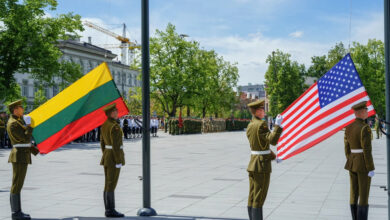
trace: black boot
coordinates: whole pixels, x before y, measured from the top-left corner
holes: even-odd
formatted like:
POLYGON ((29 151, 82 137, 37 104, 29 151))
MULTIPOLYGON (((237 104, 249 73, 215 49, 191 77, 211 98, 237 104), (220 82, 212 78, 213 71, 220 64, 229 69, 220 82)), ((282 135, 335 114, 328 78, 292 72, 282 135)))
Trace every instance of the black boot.
POLYGON ((368 210, 369 206, 368 205, 366 206, 358 206, 357 209, 357 220, 367 220, 368 218, 368 210))
POLYGON ((357 205, 355 204, 351 204, 350 206, 352 218, 352 220, 357 220, 357 205))
POLYGON ((103 197, 105 210, 108 210, 107 201, 107 196, 105 190, 103 193, 103 197))
POLYGON ((120 213, 115 210, 115 199, 114 192, 106 192, 106 205, 107 203, 105 215, 107 217, 123 217, 125 216, 121 213, 120 213))
POLYGON ((262 207, 258 208, 252 208, 252 219, 250 220, 263 220, 263 218, 262 207))
POLYGON ((252 207, 249 206, 247 207, 248 211, 249 220, 252 220, 252 207))
POLYGON ((23 213, 21 209, 21 205, 20 194, 10 194, 10 200, 12 215, 12 220, 31 220, 31 219, 30 215, 23 213))

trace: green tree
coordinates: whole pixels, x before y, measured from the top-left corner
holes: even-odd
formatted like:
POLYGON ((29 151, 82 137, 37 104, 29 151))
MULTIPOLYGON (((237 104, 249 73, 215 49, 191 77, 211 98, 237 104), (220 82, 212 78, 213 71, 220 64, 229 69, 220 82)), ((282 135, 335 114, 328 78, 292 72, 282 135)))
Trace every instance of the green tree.
POLYGON ((332 48, 328 51, 327 60, 327 70, 331 69, 334 65, 335 65, 347 54, 348 50, 345 48, 343 43, 341 42, 339 43, 338 43, 332 48))
POLYGON ((45 97, 45 93, 43 87, 40 87, 34 94, 34 109, 36 109, 37 108, 48 100, 46 96, 45 97))
POLYGON ((319 78, 327 72, 329 68, 328 67, 327 58, 324 54, 323 56, 314 56, 311 58, 312 62, 311 61, 312 65, 308 68, 307 72, 307 76, 312 77, 319 78))
POLYGON ((385 67, 384 48, 384 44, 382 41, 374 39, 369 39, 367 45, 360 44, 362 43, 353 42, 353 46, 351 49, 351 55, 354 62, 357 70, 370 98, 377 113, 382 117, 385 115, 385 67))
POLYGON ((164 111, 170 116, 175 117, 177 108, 183 106, 188 99, 193 93, 193 79, 195 78, 196 74, 191 64, 193 63, 194 55, 198 49, 198 44, 195 42, 189 42, 184 40, 180 35, 176 33, 175 28, 176 27, 169 23, 165 31, 156 30, 156 37, 150 38, 151 70, 151 97, 160 103, 164 111))
POLYGON ((141 115, 142 113, 142 94, 141 87, 137 87, 134 89, 130 89, 128 95, 128 99, 126 100, 127 106, 129 110, 130 114, 135 115, 141 115))
POLYGON ((305 70, 304 66, 299 64, 295 61, 291 61, 291 55, 278 50, 271 55, 269 55, 266 61, 269 65, 265 75, 266 83, 266 91, 268 95, 269 99, 269 110, 268 114, 274 117, 278 114, 285 110, 293 101, 301 95, 304 89, 304 80, 305 70))
POLYGON ((77 31, 82 31, 83 29, 79 15, 74 15, 71 13, 65 14, 61 14, 56 17, 50 17, 45 14, 45 9, 51 11, 55 11, 57 6, 57 0, 1 0, 0 5, 0 43, 0 77, 0 100, 5 98, 6 95, 14 95, 18 92, 14 89, 16 84, 14 74, 17 72, 29 73, 33 78, 42 82, 51 83, 53 78, 60 75, 64 64, 58 61, 62 54, 56 44, 61 39, 67 39, 69 35, 77 35, 77 31))
MULTIPOLYGON (((59 85, 61 91, 62 90, 66 88, 71 84, 83 76, 80 64, 79 64, 72 62, 61 62, 59 71, 56 77, 58 80, 57 84, 59 85)), ((55 84, 54 78, 54 76, 51 84, 55 84)))

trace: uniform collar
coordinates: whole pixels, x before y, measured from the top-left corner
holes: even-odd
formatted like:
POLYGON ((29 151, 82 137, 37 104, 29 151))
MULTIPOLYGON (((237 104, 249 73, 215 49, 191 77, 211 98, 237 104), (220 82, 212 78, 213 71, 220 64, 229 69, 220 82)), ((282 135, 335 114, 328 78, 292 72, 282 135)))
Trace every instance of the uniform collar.
POLYGON ((19 117, 15 115, 12 114, 12 118, 16 119, 17 120, 21 120, 21 117, 19 117))
POLYGON ((257 117, 258 116, 254 116, 253 115, 252 120, 262 121, 263 120, 257 117))
POLYGON ((357 121, 364 122, 364 119, 360 118, 356 118, 355 120, 357 121))

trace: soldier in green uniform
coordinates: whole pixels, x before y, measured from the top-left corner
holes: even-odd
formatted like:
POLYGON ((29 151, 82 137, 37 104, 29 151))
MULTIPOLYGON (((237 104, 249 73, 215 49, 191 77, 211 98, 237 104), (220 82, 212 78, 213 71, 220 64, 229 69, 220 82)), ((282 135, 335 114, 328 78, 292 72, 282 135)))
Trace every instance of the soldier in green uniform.
POLYGON ((104 166, 105 180, 104 196, 105 212, 105 217, 125 217, 122 213, 117 212, 115 209, 115 198, 114 193, 119 177, 120 172, 120 168, 125 165, 125 161, 123 147, 123 142, 122 138, 123 134, 122 130, 117 122, 118 116, 118 111, 115 103, 103 108, 107 116, 107 120, 105 122, 101 127, 101 135, 100 139, 101 143, 101 148, 103 155, 100 164, 104 166))
POLYGON ((6 126, 5 128, 6 123, 6 119, 5 112, 0 112, 0 148, 5 148, 5 132, 6 126))
POLYGON ((376 116, 375 120, 375 124, 374 127, 376 132, 377 138, 378 140, 382 135, 382 134, 380 130, 380 122, 378 118, 376 116))
POLYGON ((345 148, 346 162, 345 169, 349 171, 350 179, 350 203, 352 218, 354 220, 367 220, 369 206, 368 201, 371 179, 374 175, 374 168, 375 170, 372 154, 371 137, 371 128, 363 121, 368 117, 366 103, 365 101, 352 106, 356 117, 355 121, 346 127, 344 140, 345 148))
POLYGON ((27 170, 28 164, 31 164, 31 154, 37 155, 39 153, 38 149, 32 146, 31 141, 32 134, 31 119, 29 116, 23 116, 24 112, 22 105, 22 101, 18 99, 18 101, 11 103, 8 107, 11 114, 12 114, 8 121, 7 126, 7 131, 13 148, 10 154, 8 162, 12 163, 13 171, 12 185, 10 193, 10 199, 12 215, 12 220, 27 220, 31 219, 29 215, 22 212, 21 207, 21 202, 20 195, 24 182, 27 170))
POLYGON ((246 134, 250 144, 251 152, 251 158, 247 170, 249 174, 249 181, 250 185, 248 203, 248 214, 250 220, 262 220, 263 218, 262 208, 267 195, 268 189, 270 182, 271 164, 271 160, 275 160, 276 156, 270 149, 270 144, 276 145, 279 138, 282 132, 281 124, 283 119, 280 115, 277 117, 275 126, 273 132, 270 132, 266 121, 263 119, 265 114, 264 105, 264 100, 259 100, 248 104, 253 117, 247 128, 246 134))

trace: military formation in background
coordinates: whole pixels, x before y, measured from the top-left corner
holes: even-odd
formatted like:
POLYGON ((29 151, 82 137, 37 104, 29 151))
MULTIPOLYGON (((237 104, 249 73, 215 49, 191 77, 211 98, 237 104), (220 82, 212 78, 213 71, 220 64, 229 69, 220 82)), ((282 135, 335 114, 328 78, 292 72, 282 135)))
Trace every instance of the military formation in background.
MULTIPOLYGON (((124 116, 119 119, 117 119, 120 126, 123 132, 124 139, 129 139, 134 140, 142 138, 142 134, 143 130, 142 125, 142 116, 124 116)), ((92 142, 99 142, 100 140, 101 126, 96 128, 73 141, 77 143, 92 142)), ((164 128, 164 120, 156 117, 151 117, 150 124, 150 131, 152 137, 158 137, 157 133, 160 128, 164 128)))

